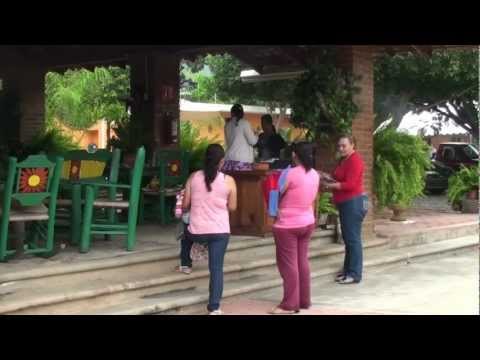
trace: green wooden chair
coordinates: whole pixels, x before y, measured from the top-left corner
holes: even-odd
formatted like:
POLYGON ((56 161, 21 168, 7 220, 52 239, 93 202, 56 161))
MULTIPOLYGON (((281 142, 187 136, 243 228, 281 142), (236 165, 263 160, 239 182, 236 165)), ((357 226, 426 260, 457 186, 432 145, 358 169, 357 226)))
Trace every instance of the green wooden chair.
POLYGON ((54 233, 56 204, 63 162, 62 157, 57 157, 54 163, 44 155, 32 155, 20 163, 13 157, 9 157, 8 173, 3 192, 3 202, 0 214, 1 219, 0 228, 0 261, 5 261, 7 257, 19 252, 27 254, 34 254, 53 255, 54 247, 54 233), (8 230, 10 222, 22 222, 28 225, 25 242, 21 248, 8 249, 8 230), (42 204, 49 199, 49 209, 42 204))
POLYGON ((165 149, 156 152, 156 166, 150 169, 147 175, 152 176, 158 176, 159 188, 154 190, 143 187, 140 202, 140 210, 139 219, 142 224, 145 220, 146 208, 150 208, 149 214, 155 215, 159 214, 161 224, 164 225, 175 220, 172 212, 176 194, 185 184, 189 175, 189 152, 178 149, 165 149), (172 202, 168 205, 167 198, 173 198, 172 202))
POLYGON ((136 242, 136 228, 138 217, 138 212, 141 184, 145 160, 145 149, 142 147, 138 149, 132 174, 130 185, 122 184, 114 184, 110 183, 89 181, 86 185, 86 191, 80 247, 80 252, 88 252, 90 248, 92 235, 100 234, 107 235, 126 235, 126 247, 127 251, 133 250, 136 242), (123 223, 104 221, 102 222, 93 220, 93 212, 95 208, 112 209, 128 209, 128 218, 127 223, 123 223), (115 189, 129 189, 129 193, 128 200, 105 200, 97 199, 98 191, 99 188, 115 189))
MULTIPOLYGON (((81 236, 81 206, 84 202, 82 199, 82 183, 89 182, 100 182, 117 183, 118 181, 121 153, 121 150, 115 149, 111 152, 105 149, 100 149, 93 153, 90 153, 84 150, 76 150, 68 152, 64 155, 64 164, 61 178, 60 195, 57 204, 58 209, 57 216, 62 222, 61 226, 71 229, 71 239, 73 244, 78 244, 81 236)), ((103 198, 110 200, 116 200, 116 189, 110 188, 101 194, 103 198)), ((114 209, 109 209, 106 215, 112 223, 116 216, 114 209)))

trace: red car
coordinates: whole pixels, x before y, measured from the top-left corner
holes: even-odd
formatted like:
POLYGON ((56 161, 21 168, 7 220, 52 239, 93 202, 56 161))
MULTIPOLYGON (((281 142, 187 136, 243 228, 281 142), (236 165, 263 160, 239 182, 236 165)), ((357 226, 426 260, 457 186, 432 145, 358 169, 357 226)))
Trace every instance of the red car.
POLYGON ((435 156, 435 160, 450 168, 454 170, 459 170, 463 164, 463 166, 471 166, 478 165, 479 157, 479 152, 477 148, 470 144, 466 143, 452 142, 440 144, 437 151, 435 156))

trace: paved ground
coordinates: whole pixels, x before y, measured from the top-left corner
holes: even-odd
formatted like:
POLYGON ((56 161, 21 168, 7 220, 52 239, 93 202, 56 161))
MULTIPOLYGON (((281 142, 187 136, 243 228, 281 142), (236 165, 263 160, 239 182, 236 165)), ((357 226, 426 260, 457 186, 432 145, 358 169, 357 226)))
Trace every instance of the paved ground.
MULTIPOLYGON (((312 288, 312 295, 313 307, 306 314, 318 315, 373 314, 461 315, 479 315, 479 252, 477 248, 445 255, 415 259, 409 264, 404 263, 368 269, 363 282, 357 285, 337 285, 330 279, 315 279, 312 288)), ((239 314, 263 315, 270 308, 278 303, 282 295, 282 288, 276 288, 226 300, 223 305, 224 311, 228 314, 239 314)))
POLYGON ((430 195, 418 198, 414 202, 413 207, 416 208, 434 210, 442 212, 455 213, 460 213, 454 211, 449 203, 446 194, 440 195, 430 195))

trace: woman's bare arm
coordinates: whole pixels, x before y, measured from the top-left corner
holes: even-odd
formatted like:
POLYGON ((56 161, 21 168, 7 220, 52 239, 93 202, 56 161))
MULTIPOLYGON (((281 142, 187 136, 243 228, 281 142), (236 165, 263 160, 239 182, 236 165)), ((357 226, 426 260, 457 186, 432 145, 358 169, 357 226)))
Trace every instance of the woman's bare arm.
POLYGON ((185 213, 186 212, 190 210, 191 202, 191 179, 193 175, 193 173, 188 179, 185 186, 185 192, 182 204, 182 209, 185 213))
POLYGON ((227 175, 226 178, 227 186, 229 187, 230 191, 227 201, 228 210, 231 212, 235 211, 237 208, 237 190, 235 181, 232 177, 227 175))

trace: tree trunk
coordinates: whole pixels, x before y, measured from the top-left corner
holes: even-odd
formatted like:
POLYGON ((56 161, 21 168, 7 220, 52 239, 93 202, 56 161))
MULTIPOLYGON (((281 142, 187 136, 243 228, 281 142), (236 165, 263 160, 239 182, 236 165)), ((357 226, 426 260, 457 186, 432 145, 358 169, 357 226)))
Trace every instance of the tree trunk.
POLYGON ((111 150, 110 149, 110 147, 109 143, 110 145, 111 133, 111 122, 107 120, 107 149, 111 150))
POLYGON ((285 118, 286 114, 286 107, 284 106, 280 106, 279 111, 280 109, 280 112, 278 116, 274 125, 277 131, 280 129, 281 125, 285 118))

